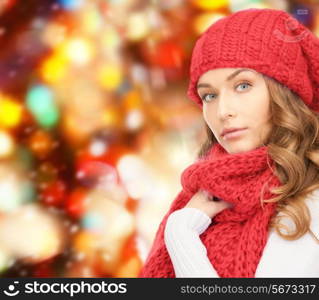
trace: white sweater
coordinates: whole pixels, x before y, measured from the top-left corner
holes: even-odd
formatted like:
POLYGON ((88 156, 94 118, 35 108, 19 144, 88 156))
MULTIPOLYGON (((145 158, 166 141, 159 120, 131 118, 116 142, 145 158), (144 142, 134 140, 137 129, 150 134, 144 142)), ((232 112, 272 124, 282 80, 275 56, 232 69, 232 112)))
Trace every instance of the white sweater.
MULTIPOLYGON (((310 228, 312 233, 307 233, 299 239, 292 241, 286 240, 279 236, 275 230, 271 229, 268 239, 261 258, 256 270, 255 277, 283 277, 287 278, 292 277, 319 277, 319 188, 305 199, 311 215, 311 221, 310 228)), ((211 218, 199 209, 193 208, 183 208, 175 211, 168 217, 164 233, 165 244, 173 265, 176 277, 219 277, 207 256, 207 252, 206 248, 198 236, 203 233, 211 223, 211 218)), ((293 222, 288 218, 284 218, 281 222, 293 229, 293 222)))

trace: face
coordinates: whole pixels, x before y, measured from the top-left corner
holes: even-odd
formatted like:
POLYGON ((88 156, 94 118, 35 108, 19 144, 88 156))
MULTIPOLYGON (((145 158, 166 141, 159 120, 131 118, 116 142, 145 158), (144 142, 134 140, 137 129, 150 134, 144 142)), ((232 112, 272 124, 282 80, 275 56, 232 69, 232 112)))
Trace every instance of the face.
POLYGON ((197 92, 203 102, 203 116, 207 124, 212 131, 217 140, 228 153, 236 153, 253 150, 261 146, 271 132, 270 111, 270 99, 266 83, 262 75, 253 69, 241 68, 220 68, 207 71, 199 78, 197 86, 197 92), (223 135, 223 130, 234 129, 242 129, 223 135))

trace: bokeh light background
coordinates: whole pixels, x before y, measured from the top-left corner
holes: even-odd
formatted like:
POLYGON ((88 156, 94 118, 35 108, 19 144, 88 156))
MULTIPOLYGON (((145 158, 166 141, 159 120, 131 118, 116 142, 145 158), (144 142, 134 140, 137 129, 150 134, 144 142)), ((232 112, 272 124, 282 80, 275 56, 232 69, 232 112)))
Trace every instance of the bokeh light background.
POLYGON ((281 9, 289 12, 319 36, 319 1, 249 0, 225 0, 203 1, 160 0, 154 1, 126 0, 0 0, 0 263, 0 277, 136 277, 148 253, 160 221, 180 189, 180 175, 183 169, 193 162, 205 135, 201 112, 186 96, 191 51, 199 34, 219 18, 239 10, 252 7, 281 9))

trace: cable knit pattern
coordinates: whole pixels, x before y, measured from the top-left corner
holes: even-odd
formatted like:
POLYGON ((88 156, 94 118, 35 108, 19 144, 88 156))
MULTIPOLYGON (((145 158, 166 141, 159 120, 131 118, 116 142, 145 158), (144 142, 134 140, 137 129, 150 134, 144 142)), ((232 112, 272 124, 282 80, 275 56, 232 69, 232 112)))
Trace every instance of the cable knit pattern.
POLYGON ((261 203, 261 195, 265 200, 275 196, 270 192, 270 188, 280 186, 280 181, 272 171, 274 165, 267 151, 267 145, 249 151, 230 154, 217 142, 212 147, 206 157, 197 161, 185 169, 181 176, 182 190, 177 196, 161 223, 157 232, 150 252, 138 277, 175 277, 174 270, 164 242, 164 229, 169 215, 173 212, 184 207, 195 193, 199 190, 205 190, 217 197, 233 204, 231 208, 225 209, 216 215, 207 229, 200 237, 207 250, 207 256, 220 277, 254 277, 256 269, 268 237, 268 228, 270 217, 275 213, 276 203, 261 203), (263 191, 262 185, 267 183, 263 191))
POLYGON ((164 234, 165 244, 173 265, 176 277, 199 277, 201 278, 206 277, 210 278, 215 277, 219 277, 215 270, 213 268, 207 256, 207 249, 201 242, 199 236, 201 234, 205 231, 212 221, 210 217, 202 211, 196 208, 190 207, 185 207, 175 211, 169 215, 165 228, 164 234))
POLYGON ((195 44, 192 54, 190 69, 190 80, 187 95, 202 108, 202 101, 196 91, 197 81, 202 74, 209 70, 217 68, 235 68, 244 67, 253 69, 275 79, 295 92, 312 110, 319 111, 319 39, 306 27, 285 11, 270 9, 253 9, 242 10, 220 19, 203 32, 195 44))
POLYGON ((179 226, 177 227, 182 230, 186 228, 188 229, 195 230, 198 234, 202 234, 207 228, 210 224, 212 220, 209 216, 200 210, 196 208, 190 207, 185 207, 185 208, 177 210, 170 214, 167 221, 166 228, 168 223, 173 221, 173 227, 179 226), (185 220, 184 216, 188 216, 185 220))

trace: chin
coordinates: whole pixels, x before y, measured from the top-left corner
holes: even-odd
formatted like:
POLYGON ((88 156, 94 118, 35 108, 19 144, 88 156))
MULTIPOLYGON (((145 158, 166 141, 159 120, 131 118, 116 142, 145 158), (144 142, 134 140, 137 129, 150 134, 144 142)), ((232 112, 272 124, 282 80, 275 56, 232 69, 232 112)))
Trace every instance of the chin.
POLYGON ((240 142, 239 140, 238 142, 234 141, 236 142, 231 142, 222 145, 227 152, 231 154, 239 153, 244 152, 250 151, 259 147, 259 145, 257 145, 250 143, 244 143, 244 141, 240 142))

